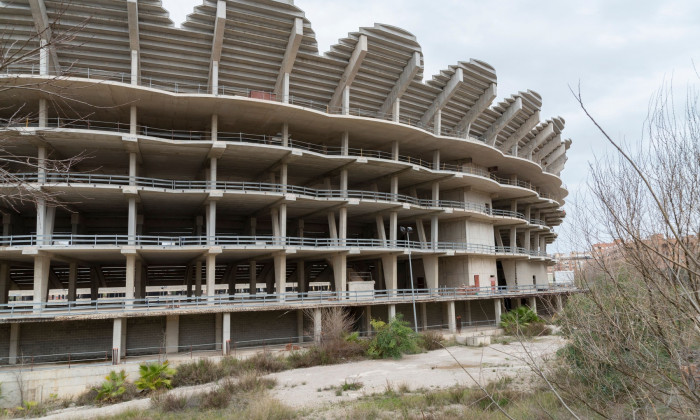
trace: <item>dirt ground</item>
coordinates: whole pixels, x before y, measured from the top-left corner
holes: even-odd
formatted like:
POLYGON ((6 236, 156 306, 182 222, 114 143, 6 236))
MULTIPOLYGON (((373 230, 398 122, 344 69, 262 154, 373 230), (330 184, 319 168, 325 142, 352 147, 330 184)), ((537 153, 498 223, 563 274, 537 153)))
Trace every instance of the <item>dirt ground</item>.
POLYGON ((400 360, 369 360, 329 366, 322 366, 286 371, 270 375, 278 380, 278 385, 272 392, 273 396, 288 405, 298 408, 318 408, 326 405, 352 400, 364 395, 383 392, 390 386, 395 389, 401 386, 407 386, 410 390, 448 387, 457 384, 469 386, 477 385, 462 368, 460 364, 477 380, 483 384, 505 377, 518 378, 514 381, 526 386, 533 373, 525 361, 528 352, 538 360, 551 356, 564 345, 564 340, 557 336, 547 336, 525 343, 527 353, 519 341, 507 345, 493 344, 487 347, 475 347, 455 346, 420 354, 405 356, 400 360), (336 396, 336 389, 346 383, 360 382, 362 386, 359 390, 342 392, 341 396, 336 396), (452 356, 459 360, 458 364, 452 356))

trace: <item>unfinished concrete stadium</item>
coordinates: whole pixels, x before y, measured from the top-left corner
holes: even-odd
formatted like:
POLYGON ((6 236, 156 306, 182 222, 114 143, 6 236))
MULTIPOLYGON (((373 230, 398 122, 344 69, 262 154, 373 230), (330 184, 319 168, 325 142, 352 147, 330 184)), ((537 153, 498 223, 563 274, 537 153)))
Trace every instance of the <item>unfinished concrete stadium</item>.
POLYGON ((480 60, 460 61, 423 82, 423 55, 415 37, 403 29, 383 24, 359 28, 320 55, 311 24, 292 0, 204 0, 178 28, 158 0, 0 1, 0 25, 5 35, 4 54, 29 46, 36 52, 1 68, 0 114, 3 146, 17 156, 35 157, 37 165, 6 164, 11 180, 0 186, 3 196, 40 190, 61 201, 60 206, 41 197, 4 206, 0 258, 0 364, 106 359, 117 363, 126 356, 199 350, 227 352, 236 347, 311 341, 321 333, 320 308, 341 305, 353 313, 358 331, 367 332, 370 318, 388 319, 399 313, 418 328, 457 328, 457 324, 494 324, 502 312, 523 303, 542 310, 559 305, 573 287, 549 284, 545 268, 554 262, 545 249, 556 238, 553 228, 561 223, 566 190, 559 178, 571 140, 562 140, 563 118, 540 119, 541 96, 528 89, 496 102, 496 71, 480 60), (85 154, 69 171, 54 171, 43 162, 85 154))

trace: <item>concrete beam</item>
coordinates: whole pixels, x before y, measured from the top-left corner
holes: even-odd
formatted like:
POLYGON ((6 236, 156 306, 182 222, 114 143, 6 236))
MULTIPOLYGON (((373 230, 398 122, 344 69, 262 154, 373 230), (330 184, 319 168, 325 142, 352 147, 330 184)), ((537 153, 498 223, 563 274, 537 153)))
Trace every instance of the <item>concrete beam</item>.
POLYGON ((216 13, 212 43, 212 47, 210 59, 209 78, 209 84, 212 88, 212 93, 216 95, 218 92, 218 81, 219 65, 222 49, 225 29, 226 25, 227 11, 226 2, 223 0, 219 0, 217 3, 216 13))
POLYGON ((516 147, 522 138, 523 138, 535 128, 539 122, 540 118, 539 110, 537 111, 527 120, 510 136, 506 140, 500 147, 501 151, 507 154, 515 145, 516 147))
POLYGON ((428 124, 428 123, 438 111, 442 110, 449 100, 453 97, 463 80, 463 69, 458 67, 453 75, 441 93, 436 98, 421 118, 419 124, 424 126, 428 124))
POLYGON ((140 39, 139 34, 138 13, 138 9, 137 0, 127 0, 127 8, 128 22, 129 36, 130 50, 135 50, 140 52, 140 39))
POLYGON ((522 101, 521 97, 517 97, 515 100, 495 122, 488 128, 484 134, 484 138, 486 143, 492 146, 494 146, 498 134, 517 114, 522 108, 522 101))
MULTIPOLYGON (((29 4, 31 9, 32 15, 36 29, 42 44, 50 44, 53 40, 53 36, 44 0, 29 0, 29 4)), ((56 50, 49 45, 46 49, 50 57, 50 65, 53 67, 56 74, 60 74, 61 70, 57 55, 56 50)))
POLYGON ((520 156, 528 158, 531 157, 533 150, 555 135, 554 126, 553 122, 549 122, 545 128, 541 130, 538 134, 525 145, 520 152, 520 156))
POLYGON ((416 51, 403 70, 399 78, 379 110, 379 115, 388 114, 395 102, 400 99, 415 77, 420 69, 421 57, 421 53, 416 51))
POLYGON ((533 154, 532 160, 536 162, 540 161, 555 150, 562 144, 561 139, 561 135, 555 135, 552 139, 545 143, 543 147, 539 149, 536 153, 533 154))
POLYGON ((455 127, 454 131, 464 133, 462 137, 467 138, 471 125, 478 117, 482 113, 488 108, 496 97, 497 93, 497 87, 495 83, 492 83, 484 92, 470 109, 462 118, 455 127))
POLYGON ((554 161, 546 167, 546 171, 558 175, 563 169, 565 164, 568 159, 566 155, 564 153, 560 156, 554 161))
POLYGON ((288 102, 289 90, 289 75, 292 71, 295 61, 303 36, 303 20, 300 18, 295 18, 288 42, 274 89, 274 93, 277 95, 283 94, 285 102, 288 102))
POLYGON ((335 91, 329 103, 329 109, 337 108, 341 103, 345 89, 350 87, 359 70, 368 50, 367 37, 361 34, 350 59, 335 91))

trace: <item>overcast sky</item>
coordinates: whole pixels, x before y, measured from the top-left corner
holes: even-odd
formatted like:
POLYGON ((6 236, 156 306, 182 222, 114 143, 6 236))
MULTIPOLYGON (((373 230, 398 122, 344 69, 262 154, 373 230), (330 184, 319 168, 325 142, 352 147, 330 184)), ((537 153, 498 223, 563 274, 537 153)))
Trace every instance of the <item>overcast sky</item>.
MULTIPOLYGON (((418 0, 295 0, 295 4, 304 10, 314 29, 321 53, 350 31, 379 22, 399 26, 414 34, 421 45, 425 60, 425 78, 459 61, 474 58, 489 62, 497 71, 499 99, 525 89, 535 90, 543 96, 542 119, 561 115, 567 123, 562 137, 574 140, 562 178, 569 189, 571 198, 584 188, 589 162, 597 155, 608 153, 610 148, 582 113, 569 90, 580 83, 584 99, 590 111, 613 137, 632 143, 640 140, 650 97, 664 82, 672 81, 676 87, 698 82, 693 66, 693 59, 700 69, 700 0, 655 1, 633 0, 594 0, 576 1, 554 0, 486 1, 444 0, 427 2, 418 0)), ((180 24, 201 0, 162 0, 173 21, 180 24)), ((568 251, 573 245, 560 243, 549 249, 568 251)))

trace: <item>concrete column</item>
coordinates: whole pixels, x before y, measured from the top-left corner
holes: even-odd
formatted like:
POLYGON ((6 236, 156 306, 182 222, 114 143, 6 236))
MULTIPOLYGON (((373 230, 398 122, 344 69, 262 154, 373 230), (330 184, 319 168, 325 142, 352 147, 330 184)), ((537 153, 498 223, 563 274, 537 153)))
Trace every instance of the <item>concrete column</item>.
POLYGON ((441 156, 440 151, 441 150, 437 149, 433 151, 433 168, 431 169, 438 170, 439 170, 441 165, 441 156))
POLYGON ((49 76, 49 53, 47 45, 47 41, 42 38, 46 35, 41 35, 40 43, 39 60, 39 71, 41 76, 49 76))
MULTIPOLYGON (((136 256, 133 254, 128 254, 126 257, 125 289, 125 299, 129 300, 134 299, 135 295, 134 291, 135 289, 136 265, 136 256)), ((127 304, 130 306, 133 304, 129 303, 127 304)))
POLYGON ((202 294, 202 262, 200 261, 196 261, 195 266, 195 296, 199 298, 202 294))
POLYGON ((257 291, 257 265, 255 260, 251 260, 249 264, 250 264, 249 269, 249 294, 251 295, 255 295, 257 291))
POLYGON ((130 152, 129 155, 129 175, 130 179, 128 184, 132 186, 136 185, 137 167, 137 156, 135 152, 130 152))
MULTIPOLYGON (((218 159, 216 158, 210 158, 209 178, 210 184, 210 189, 214 190, 217 188, 218 168, 218 159)), ((212 122, 213 123, 215 119, 213 117, 212 122)))
POLYGON ((431 215, 431 235, 430 237, 431 241, 431 245, 433 249, 436 249, 438 245, 439 239, 439 224, 438 217, 437 215, 433 215, 432 217, 431 215))
POLYGON ((300 310, 297 310, 297 333, 298 343, 301 344, 304 342, 304 312, 302 309, 298 309, 300 310))
POLYGON ((472 321, 471 305, 471 301, 467 300, 466 302, 465 300, 466 311, 465 318, 468 323, 468 325, 471 325, 472 321))
MULTIPOLYGON (((33 291, 33 302, 38 304, 47 302, 46 301, 48 290, 48 284, 50 265, 50 257, 39 254, 34 257, 34 268, 33 291)), ((41 305, 35 306, 35 311, 41 310, 41 305)))
POLYGON ((231 313, 226 312, 222 314, 221 330, 222 348, 223 355, 227 355, 230 353, 231 343, 231 313))
POLYGON ((340 245, 343 246, 345 245, 345 240, 347 237, 347 208, 342 206, 339 210, 339 228, 338 235, 340 240, 340 245))
POLYGON ((529 298, 529 306, 532 311, 536 313, 537 313, 537 307, 536 296, 535 298, 534 296, 529 298))
POLYGON ((400 160, 399 159, 399 144, 398 140, 394 140, 392 144, 392 159, 396 161, 400 160))
POLYGON ((207 242, 210 246, 215 245, 216 241, 216 201, 210 201, 208 207, 207 230, 207 242))
POLYGON ((511 252, 515 253, 516 252, 517 242, 517 232, 516 227, 511 227, 510 230, 509 234, 510 242, 511 252))
POLYGON ((396 317, 396 306, 393 304, 389 305, 388 306, 388 320, 389 322, 396 317))
POLYGON ((215 313, 215 350, 222 350, 223 344, 222 346, 223 340, 223 328, 222 324, 223 322, 223 318, 222 313, 215 313))
POLYGON ((0 305, 6 305, 9 299, 10 279, 10 265, 3 261, 0 265, 0 305))
POLYGON ((494 299, 494 307, 495 319, 496 325, 500 325, 501 316, 502 300, 503 299, 494 299))
POLYGON ((289 103, 290 99, 290 74, 288 73, 284 73, 283 80, 283 102, 285 103, 289 103))
POLYGON ((137 135, 138 130, 137 121, 137 107, 133 104, 130 108, 130 134, 134 136, 137 135))
POLYGON ((9 365, 13 365, 17 364, 17 359, 19 352, 20 325, 19 323, 18 323, 10 323, 10 335, 8 361, 9 365))
MULTIPOLYGON (((281 203, 279 209, 279 235, 282 239, 287 237, 287 204, 281 203)), ((282 243, 285 244, 287 243, 282 243)))
POLYGON ((390 192, 393 196, 393 200, 396 201, 397 199, 398 192, 399 188, 398 177, 397 175, 392 175, 390 181, 390 192))
POLYGON ((338 235, 336 225, 335 214, 333 211, 329 211, 331 212, 328 212, 328 219, 330 238, 335 239, 337 239, 338 235))
POLYGON ((297 288, 299 293, 306 293, 308 290, 308 286, 306 281, 305 270, 305 264, 303 260, 297 262, 297 288))
POLYGON ((433 289, 433 293, 437 293, 438 283, 439 276, 438 275, 439 268, 438 259, 438 255, 426 255, 421 259, 423 259, 424 271, 425 273, 426 285, 429 289, 433 289))
POLYGON ((397 246, 396 241, 397 241, 398 227, 398 213, 399 212, 394 211, 390 212, 390 238, 392 248, 397 246))
POLYGON ((211 253, 206 256, 206 294, 210 297, 209 301, 214 301, 214 297, 216 296, 215 281, 215 273, 216 265, 215 263, 216 255, 211 253))
MULTIPOLYGON (((396 255, 382 255, 382 265, 386 289, 391 290, 395 290, 397 287, 397 259, 396 255)), ((395 295, 395 292, 389 292, 390 295, 395 295)))
POLYGON ((383 217, 380 215, 376 215, 375 219, 377 232, 378 240, 379 238, 382 242, 383 246, 386 246, 386 234, 383 217))
POLYGON ((427 330, 428 326, 427 315, 427 304, 423 302, 424 303, 420 303, 421 322, 423 331, 427 330))
POLYGON ((365 307, 365 330, 369 336, 372 332, 372 327, 371 322, 372 318, 371 309, 372 307, 368 305, 368 306, 365 307))
POLYGON ((131 70, 130 79, 131 85, 138 85, 138 51, 136 50, 131 50, 131 70))
MULTIPOLYGON (((282 130, 281 128, 282 136, 282 146, 285 147, 289 147, 289 126, 287 122, 286 122, 282 124, 282 130)), ((280 169, 281 173, 284 167, 285 177, 286 177, 286 172, 287 164, 283 162, 280 169)), ((282 181, 281 179, 281 184, 286 184, 286 178, 282 181)), ((282 178, 282 173, 279 177, 282 178)))
POLYGON ((543 236, 540 237, 539 251, 544 254, 546 254, 546 238, 543 236))
POLYGON ((321 340, 322 330, 322 322, 321 309, 317 308, 313 308, 313 324, 314 338, 314 342, 318 344, 321 340))
POLYGON ((401 121, 400 120, 400 98, 397 98, 393 104, 392 109, 392 121, 397 122, 401 121))
POLYGON ((434 118, 434 134, 436 135, 440 135, 441 133, 441 110, 439 110, 435 113, 434 118))
POLYGON ((556 307, 556 311, 559 312, 563 311, 563 299, 561 295, 556 295, 555 298, 556 307))
POLYGON ((179 349, 179 315, 168 315, 166 318, 165 347, 166 354, 177 353, 179 349))
POLYGON ((336 292, 345 292, 347 288, 347 263, 346 254, 342 253, 337 253, 331 257, 333 269, 334 276, 335 288, 336 292))
POLYGON ((136 243, 137 217, 136 206, 136 196, 129 196, 128 201, 128 243, 131 245, 135 245, 136 243))
POLYGON ((218 96, 218 90, 219 84, 218 80, 219 72, 219 62, 217 61, 212 61, 211 77, 212 83, 212 88, 211 93, 216 96, 218 96))
POLYGON ((286 254, 282 253, 274 254, 273 261, 274 259, 274 270, 275 280, 276 292, 279 296, 280 301, 285 301, 286 285, 286 254))
MULTIPOLYGON (((125 357, 126 353, 126 318, 115 318, 113 321, 113 349, 118 349, 119 359, 125 357)), ((118 364, 120 362, 115 360, 114 364, 118 364)))
POLYGON ((348 182, 348 171, 346 168, 342 168, 340 172, 340 187, 343 198, 347 198, 348 182))
POLYGON ((46 208, 45 228, 44 237, 44 244, 48 245, 52 245, 52 236, 54 231, 55 219, 55 215, 56 207, 51 206, 46 208))
MULTIPOLYGON (((135 266, 134 297, 137 299, 144 299, 146 295, 145 291, 146 289, 146 283, 147 277, 146 268, 141 261, 137 258, 135 266)), ((191 296, 191 278, 188 292, 188 296, 191 296)))
POLYGON ((342 114, 344 115, 348 115, 350 111, 350 86, 346 86, 343 91, 342 98, 342 114))
POLYGON ((282 186, 282 192, 286 193, 287 191, 288 177, 288 167, 287 163, 282 163, 280 169, 279 182, 282 186))
POLYGON ((449 332, 453 334, 456 333, 456 322, 455 305, 455 301, 446 302, 446 311, 448 328, 449 332))
POLYGON ((3 223, 3 237, 7 237, 11 235, 11 225, 12 219, 11 214, 7 213, 3 213, 2 217, 3 223))
POLYGON ((39 99, 38 125, 41 128, 46 128, 48 123, 48 111, 47 100, 45 99, 39 99))

